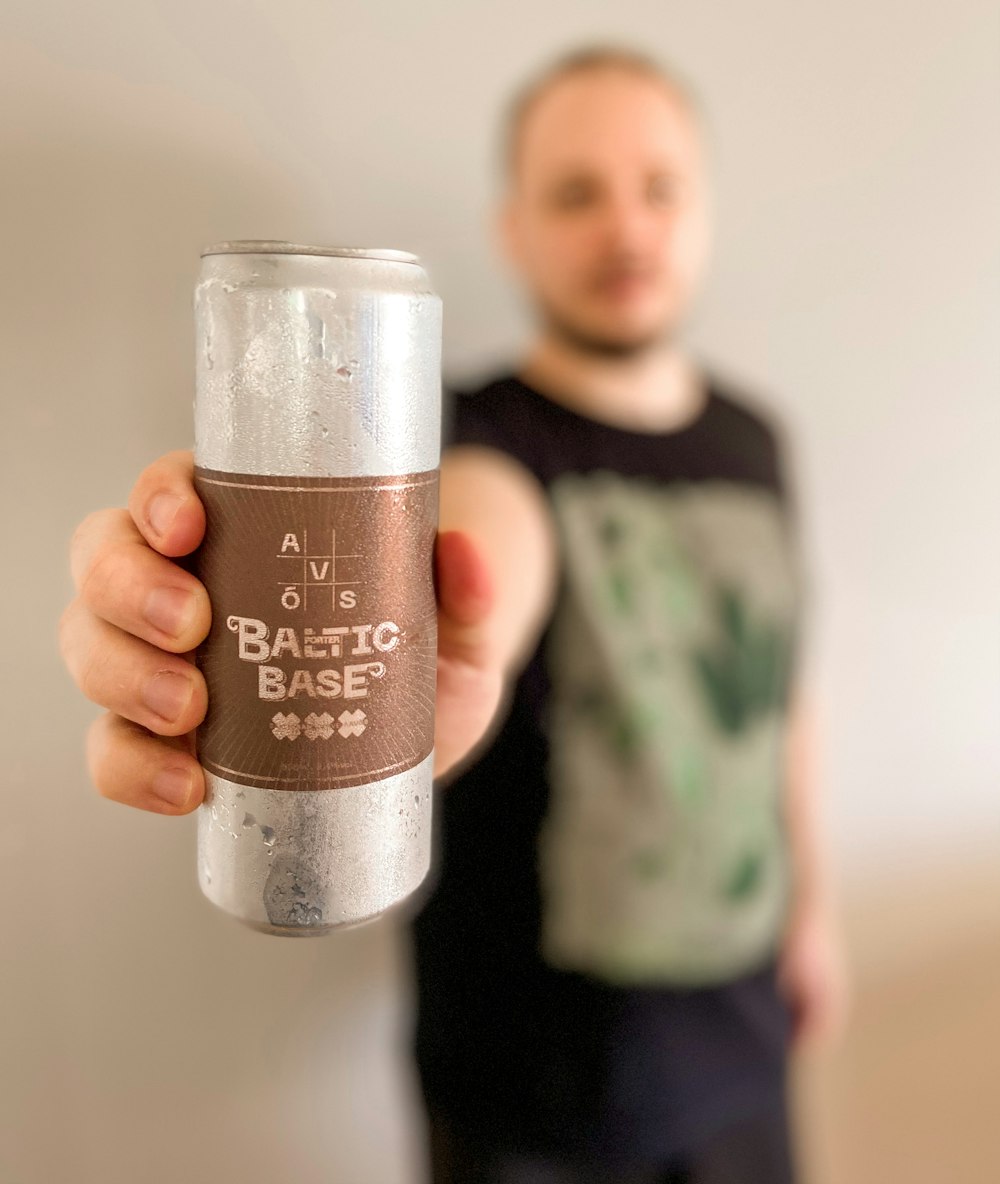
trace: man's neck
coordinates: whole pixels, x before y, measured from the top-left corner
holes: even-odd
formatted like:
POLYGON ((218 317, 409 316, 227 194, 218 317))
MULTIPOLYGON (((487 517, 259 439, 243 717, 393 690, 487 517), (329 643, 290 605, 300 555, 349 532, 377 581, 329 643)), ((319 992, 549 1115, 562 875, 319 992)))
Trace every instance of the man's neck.
POLYGON ((529 352, 519 371, 524 381, 553 401, 591 419, 634 431, 669 431, 681 428, 699 416, 706 398, 704 379, 693 362, 679 347, 669 344, 659 345, 627 358, 602 357, 581 351, 549 335, 543 335, 529 352))

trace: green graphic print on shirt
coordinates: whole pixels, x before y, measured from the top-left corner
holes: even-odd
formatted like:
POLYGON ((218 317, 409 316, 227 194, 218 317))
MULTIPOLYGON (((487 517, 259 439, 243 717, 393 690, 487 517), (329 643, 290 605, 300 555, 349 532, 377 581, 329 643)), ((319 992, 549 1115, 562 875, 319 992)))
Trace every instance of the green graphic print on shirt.
POLYGON ((550 744, 550 807, 539 839, 543 955, 550 964, 620 985, 706 984, 727 979, 758 966, 776 948, 789 899, 789 872, 782 813, 784 729, 799 587, 794 553, 781 504, 773 491, 724 481, 664 484, 604 472, 560 477, 550 487, 564 563, 564 582, 548 638, 547 659, 552 685, 547 722, 550 744))

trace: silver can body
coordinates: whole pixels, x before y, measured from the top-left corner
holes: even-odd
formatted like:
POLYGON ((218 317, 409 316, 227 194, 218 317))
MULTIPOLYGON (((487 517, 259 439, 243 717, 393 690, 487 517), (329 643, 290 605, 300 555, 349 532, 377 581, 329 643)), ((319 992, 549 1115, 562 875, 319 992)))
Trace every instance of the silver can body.
MULTIPOLYGON (((440 369, 441 305, 416 259, 401 252, 306 248, 282 243, 230 243, 205 251, 195 299, 196 339, 195 464, 200 470, 275 478, 382 479, 437 470, 440 456, 440 369)), ((433 751, 411 768, 361 784, 275 789, 206 771, 207 794, 198 817, 198 873, 201 890, 215 905, 254 928, 279 935, 313 935, 374 918, 415 892, 429 870, 433 751)))

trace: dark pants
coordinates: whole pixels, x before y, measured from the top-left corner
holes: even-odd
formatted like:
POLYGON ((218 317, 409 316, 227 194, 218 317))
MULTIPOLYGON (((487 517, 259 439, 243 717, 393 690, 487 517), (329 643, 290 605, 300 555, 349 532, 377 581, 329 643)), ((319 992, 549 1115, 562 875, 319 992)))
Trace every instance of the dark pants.
POLYGON ((442 1117, 430 1117, 432 1184, 792 1184, 795 1179, 787 1114, 778 1108, 760 1113, 729 1127, 671 1163, 624 1169, 531 1158, 512 1153, 490 1151, 457 1134, 442 1117))

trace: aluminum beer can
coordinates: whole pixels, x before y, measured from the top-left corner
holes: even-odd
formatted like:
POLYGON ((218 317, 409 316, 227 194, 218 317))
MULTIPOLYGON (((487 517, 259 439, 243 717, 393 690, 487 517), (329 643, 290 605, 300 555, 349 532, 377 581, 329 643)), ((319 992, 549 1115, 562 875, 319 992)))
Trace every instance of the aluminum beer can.
POLYGON ((198 882, 211 902, 256 929, 279 935, 312 935, 373 918, 415 892, 429 868, 436 656, 436 610, 432 574, 440 448, 441 305, 416 257, 400 251, 318 248, 279 242, 229 242, 206 249, 196 293, 195 482, 208 522, 194 565, 212 600, 212 629, 196 657, 208 685, 209 707, 197 741, 208 790, 198 818, 198 882))

